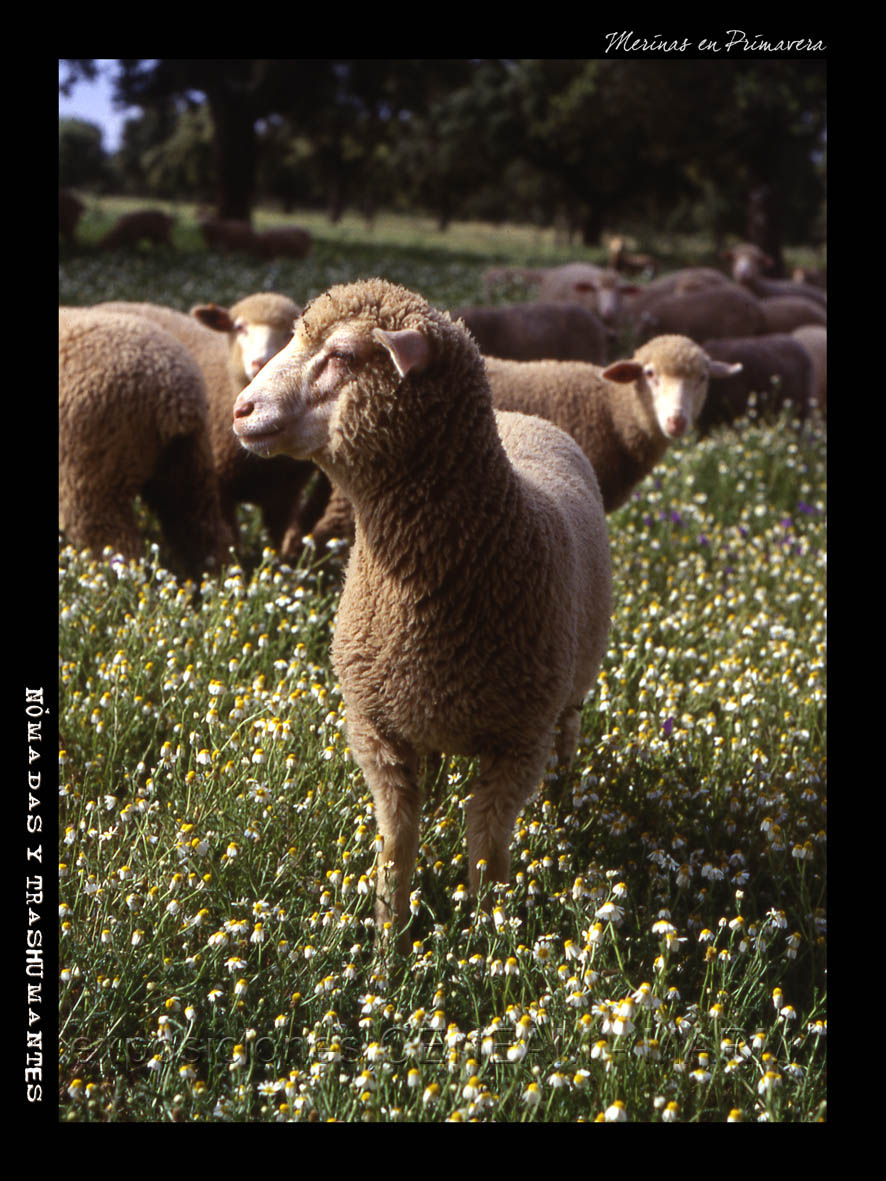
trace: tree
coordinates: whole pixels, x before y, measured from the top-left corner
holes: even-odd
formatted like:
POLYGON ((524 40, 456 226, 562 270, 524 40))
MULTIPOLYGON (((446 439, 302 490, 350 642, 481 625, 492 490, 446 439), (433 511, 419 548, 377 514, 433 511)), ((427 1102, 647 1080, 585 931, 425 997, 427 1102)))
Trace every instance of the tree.
POLYGON ((109 179, 108 157, 103 147, 103 138, 101 128, 90 122, 77 119, 59 119, 59 183, 61 187, 103 187, 109 179))

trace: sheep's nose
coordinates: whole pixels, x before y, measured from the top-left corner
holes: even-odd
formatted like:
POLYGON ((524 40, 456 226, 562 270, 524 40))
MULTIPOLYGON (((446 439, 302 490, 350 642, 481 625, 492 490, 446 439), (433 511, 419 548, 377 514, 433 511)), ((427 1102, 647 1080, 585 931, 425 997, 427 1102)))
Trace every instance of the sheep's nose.
POLYGON ((234 404, 233 411, 234 419, 247 418, 252 414, 255 408, 254 402, 250 400, 238 397, 234 404))
POLYGON ((251 362, 251 368, 253 377, 260 371, 265 363, 265 361, 261 359, 253 359, 251 362))
POLYGON ((669 417, 667 424, 669 433, 675 437, 680 437, 685 434, 688 425, 686 417, 682 414, 677 414, 669 417))

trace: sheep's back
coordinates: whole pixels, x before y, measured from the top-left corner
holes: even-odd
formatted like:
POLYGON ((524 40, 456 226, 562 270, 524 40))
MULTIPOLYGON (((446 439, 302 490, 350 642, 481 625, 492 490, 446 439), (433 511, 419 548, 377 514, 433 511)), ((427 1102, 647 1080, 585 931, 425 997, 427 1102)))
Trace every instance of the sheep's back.
POLYGON ((590 688, 605 650, 611 607, 611 575, 608 536, 602 496, 592 464, 577 443, 559 427, 542 418, 496 410, 496 424, 510 462, 523 483, 528 500, 537 507, 539 519, 548 522, 549 552, 543 557, 555 575, 557 590, 555 600, 545 604, 548 611, 561 613, 564 630, 571 631, 575 647, 575 687, 581 697, 590 688))

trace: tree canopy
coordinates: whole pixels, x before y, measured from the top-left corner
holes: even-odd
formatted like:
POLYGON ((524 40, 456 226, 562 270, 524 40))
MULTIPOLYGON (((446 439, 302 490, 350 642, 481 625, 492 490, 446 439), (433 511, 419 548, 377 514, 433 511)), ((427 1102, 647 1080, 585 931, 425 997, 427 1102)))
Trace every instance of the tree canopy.
MULTIPOLYGON (((128 179, 150 191, 212 196, 220 216, 246 218, 258 198, 324 204, 333 218, 350 206, 368 213, 382 204, 431 210, 443 227, 455 214, 546 221, 559 212, 589 245, 612 225, 691 226, 701 221, 713 232, 746 235, 777 254, 781 242, 807 240, 818 232, 825 194, 826 62, 813 58, 738 61, 667 59, 119 59, 113 81, 118 102, 142 108, 143 115, 128 131, 117 165, 128 179)), ((67 59, 62 90, 97 70, 94 59, 67 59)))

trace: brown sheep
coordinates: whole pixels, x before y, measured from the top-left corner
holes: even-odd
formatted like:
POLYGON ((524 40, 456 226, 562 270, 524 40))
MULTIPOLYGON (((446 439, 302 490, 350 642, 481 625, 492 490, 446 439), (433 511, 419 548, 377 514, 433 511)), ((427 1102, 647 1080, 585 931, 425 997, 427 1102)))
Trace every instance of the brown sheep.
POLYGON ((97 306, 146 317, 160 324, 188 348, 200 366, 208 393, 210 438, 219 483, 223 515, 236 538, 238 503, 258 504, 273 547, 287 560, 295 559, 301 551, 301 541, 324 509, 329 490, 325 479, 318 479, 306 505, 300 500, 315 472, 313 465, 281 457, 270 464, 263 464, 240 447, 231 430, 231 410, 236 396, 269 358, 288 342, 300 310, 288 297, 270 292, 250 295, 228 309, 211 304, 196 306, 190 315, 158 304, 116 302, 97 306))
POLYGON ((747 336, 759 334, 765 330, 765 319, 757 299, 738 285, 728 282, 720 285, 667 294, 644 306, 637 319, 637 327, 642 340, 647 340, 654 336, 669 334, 684 335, 699 343, 710 337, 747 336))
POLYGON ((131 560, 144 554, 144 544, 133 514, 133 500, 139 494, 157 517, 179 572, 194 577, 223 563, 232 539, 222 517, 207 428, 206 395, 200 370, 188 351, 160 327, 136 317, 83 308, 59 309, 59 526, 73 545, 98 551, 107 545, 131 560))
POLYGON ((463 320, 484 355, 521 360, 532 360, 550 358, 604 363, 607 357, 608 331, 594 313, 578 304, 552 302, 458 308, 452 311, 452 318, 463 320))
POLYGON ((540 418, 494 412, 482 358, 464 328, 405 288, 376 279, 333 288, 307 306, 292 341, 237 398, 233 425, 243 444, 259 455, 287 454, 316 462, 351 495, 358 527, 336 621, 332 659, 343 690, 349 744, 372 792, 383 843, 376 920, 405 931, 410 884, 419 842, 419 760, 435 752, 478 756, 479 764, 465 811, 471 886, 508 880, 513 821, 541 781, 552 747, 565 767, 575 754, 583 698, 593 685, 607 644, 611 612, 610 564, 604 512, 592 467, 568 435, 540 418))
POLYGON ((171 245, 170 233, 175 221, 172 217, 158 210, 139 210, 120 217, 112 229, 99 241, 99 248, 103 250, 116 249, 121 247, 136 246, 142 241, 150 241, 156 246, 171 245))
POLYGON ((771 279, 766 277, 766 272, 774 266, 774 261, 759 247, 750 243, 742 243, 723 252, 723 257, 731 263, 732 277, 758 297, 763 298, 775 296, 798 296, 817 302, 826 308, 827 298, 826 293, 817 285, 785 279, 771 279))
POLYGON ((696 424, 701 434, 707 433, 712 427, 731 423, 747 413, 752 393, 756 395, 760 413, 769 416, 791 402, 801 420, 807 416, 813 404, 814 394, 814 370, 809 352, 793 336, 785 334, 770 334, 747 338, 706 340, 704 344, 705 351, 713 358, 730 363, 740 363, 741 371, 713 386, 696 424))

